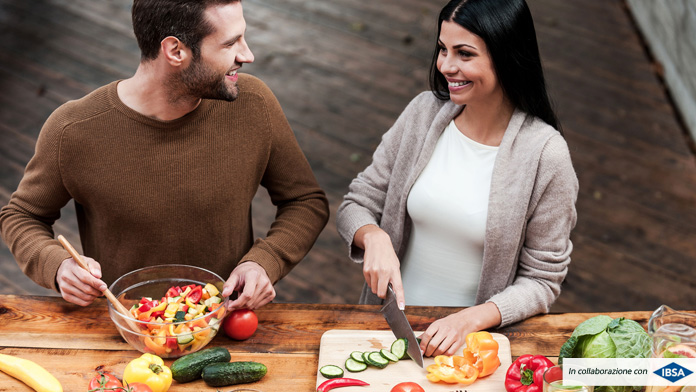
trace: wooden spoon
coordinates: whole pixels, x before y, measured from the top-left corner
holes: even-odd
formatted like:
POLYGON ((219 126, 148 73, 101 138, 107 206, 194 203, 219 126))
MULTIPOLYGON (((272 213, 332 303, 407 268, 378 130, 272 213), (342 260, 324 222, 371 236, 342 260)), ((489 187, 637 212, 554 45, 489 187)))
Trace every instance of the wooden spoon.
MULTIPOLYGON (((139 331, 142 329, 139 327, 129 319, 130 313, 120 301, 111 292, 108 288, 103 291, 103 293, 112 304, 118 312, 126 316, 126 321, 132 329, 134 331, 139 331)), ((72 257, 80 266, 91 274, 89 267, 79 254, 69 242, 66 238, 59 234, 57 238, 64 248, 69 252, 72 257)))

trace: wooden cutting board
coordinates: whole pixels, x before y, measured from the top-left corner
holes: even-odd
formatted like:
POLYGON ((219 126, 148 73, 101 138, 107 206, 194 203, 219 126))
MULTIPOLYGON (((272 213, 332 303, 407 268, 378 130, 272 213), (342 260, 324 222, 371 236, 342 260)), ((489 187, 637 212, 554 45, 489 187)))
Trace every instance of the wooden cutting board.
MULTIPOLYGON (((493 333, 493 337, 499 344, 499 357, 501 361, 501 365, 492 375, 478 380, 468 386, 455 384, 433 383, 427 380, 425 367, 434 363, 433 358, 424 358, 424 368, 420 368, 413 360, 402 360, 396 363, 390 363, 384 370, 369 366, 367 370, 356 373, 346 372, 344 364, 352 351, 377 351, 383 348, 389 349, 392 343, 396 339, 392 331, 362 330, 329 330, 324 333, 321 339, 317 373, 317 387, 327 379, 319 373, 319 368, 325 365, 331 364, 339 366, 344 369, 344 377, 354 378, 368 382, 371 386, 359 387, 345 387, 340 389, 341 392, 358 392, 373 391, 388 392, 395 384, 408 381, 415 382, 422 386, 426 392, 452 392, 457 390, 472 392, 505 392, 504 383, 505 374, 511 363, 511 353, 509 340, 504 335, 493 333)), ((421 332, 415 332, 418 337, 421 332)))

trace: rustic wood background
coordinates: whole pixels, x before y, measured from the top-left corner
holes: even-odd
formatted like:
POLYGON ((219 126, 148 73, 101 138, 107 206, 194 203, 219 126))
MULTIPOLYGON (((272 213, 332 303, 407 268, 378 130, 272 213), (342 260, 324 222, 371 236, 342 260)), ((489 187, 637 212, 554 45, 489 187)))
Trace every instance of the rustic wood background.
MULTIPOLYGON (((652 310, 664 303, 677 308, 692 309, 696 299, 696 167, 693 148, 660 78, 660 68, 652 60, 622 0, 589 0, 574 2, 556 0, 528 0, 534 17, 550 90, 562 121, 580 183, 578 223, 572 237, 575 247, 570 271, 553 311, 593 312, 652 310)), ((322 187, 327 191, 333 215, 354 176, 369 164, 374 147, 413 96, 427 88, 427 70, 434 45, 436 16, 445 1, 405 0, 244 0, 248 40, 257 60, 243 69, 263 79, 275 92, 322 187)), ((43 122, 55 108, 113 80, 130 77, 139 62, 139 52, 131 31, 129 0, 0 0, 0 205, 5 205, 19 182, 43 122)), ((279 302, 356 303, 362 283, 361 268, 348 260, 346 247, 336 234, 334 215, 305 261, 277 285, 279 302)), ((0 247, 0 294, 55 294, 34 284, 22 274, 4 243, 0 247)), ((256 232, 262 236, 274 214, 264 191, 260 191, 254 205, 256 232)), ((68 206, 54 229, 79 244, 73 205, 68 206)))

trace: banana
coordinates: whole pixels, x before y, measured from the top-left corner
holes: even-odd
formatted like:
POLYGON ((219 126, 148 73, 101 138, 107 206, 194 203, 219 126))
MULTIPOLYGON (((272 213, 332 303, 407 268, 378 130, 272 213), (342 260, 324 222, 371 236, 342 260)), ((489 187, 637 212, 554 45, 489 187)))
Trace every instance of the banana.
POLYGON ((32 361, 25 359, 3 354, 0 354, 0 371, 20 380, 38 392, 63 392, 60 382, 44 368, 32 361))

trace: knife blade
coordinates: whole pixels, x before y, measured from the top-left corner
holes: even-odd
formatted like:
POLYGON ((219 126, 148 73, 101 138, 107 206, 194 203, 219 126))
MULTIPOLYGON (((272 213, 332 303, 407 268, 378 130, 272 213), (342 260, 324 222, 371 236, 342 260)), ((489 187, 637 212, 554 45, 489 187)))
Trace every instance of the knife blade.
POLYGON ((406 338, 408 342, 407 354, 421 367, 423 367, 423 357, 416 337, 403 311, 399 309, 395 294, 390 284, 388 287, 385 301, 381 311, 386 320, 397 339, 406 338))

